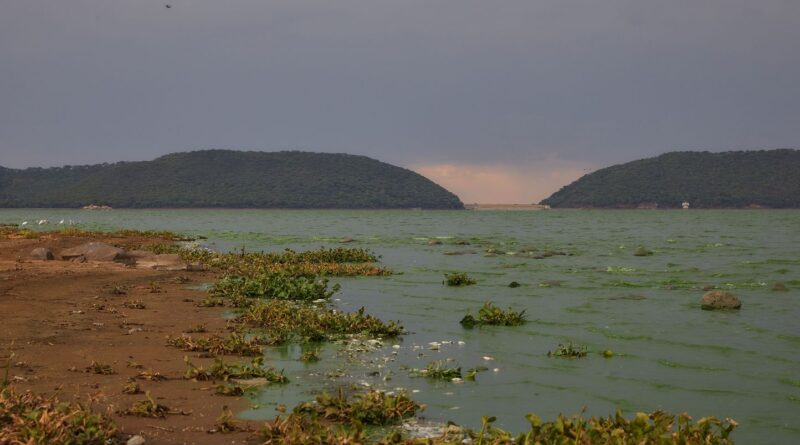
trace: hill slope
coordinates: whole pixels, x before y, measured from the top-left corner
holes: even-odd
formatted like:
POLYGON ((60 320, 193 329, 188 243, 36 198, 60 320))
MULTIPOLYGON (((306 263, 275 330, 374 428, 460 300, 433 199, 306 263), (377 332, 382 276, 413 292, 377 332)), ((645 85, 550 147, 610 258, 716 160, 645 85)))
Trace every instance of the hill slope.
POLYGON ((659 207, 673 208, 680 207, 683 200, 688 201, 692 208, 739 208, 751 206, 762 206, 776 208, 800 208, 800 151, 787 149, 764 151, 742 151, 715 153, 705 152, 672 152, 653 158, 639 160, 602 169, 581 178, 541 202, 556 207, 599 207, 630 208, 645 203, 657 203, 659 207))
POLYGON ((0 207, 78 207, 93 203, 125 208, 161 207, 303 208, 409 208, 460 209, 464 206, 455 195, 417 173, 363 156, 288 151, 282 152, 246 152, 223 150, 207 150, 166 155, 152 161, 18 170, 0 168, 0 207))

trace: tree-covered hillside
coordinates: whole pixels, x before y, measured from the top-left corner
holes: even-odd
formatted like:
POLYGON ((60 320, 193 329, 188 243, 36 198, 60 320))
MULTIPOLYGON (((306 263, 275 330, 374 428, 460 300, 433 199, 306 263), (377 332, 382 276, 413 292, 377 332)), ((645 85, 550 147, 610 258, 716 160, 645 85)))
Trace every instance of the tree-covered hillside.
POLYGON ((774 208, 800 208, 800 151, 787 149, 763 151, 742 151, 715 153, 705 152, 672 152, 653 158, 639 160, 602 169, 587 175, 564 187, 541 203, 555 207, 594 207, 633 208, 641 204, 654 203, 661 208, 680 208, 682 201, 688 201, 692 208, 742 208, 752 206, 760 206, 774 208))
POLYGON ((166 155, 151 161, 17 170, 0 168, 0 207, 78 207, 93 204, 124 208, 163 207, 300 208, 405 208, 460 209, 464 206, 455 195, 417 173, 363 156, 286 151, 282 152, 247 152, 223 150, 209 150, 166 155))

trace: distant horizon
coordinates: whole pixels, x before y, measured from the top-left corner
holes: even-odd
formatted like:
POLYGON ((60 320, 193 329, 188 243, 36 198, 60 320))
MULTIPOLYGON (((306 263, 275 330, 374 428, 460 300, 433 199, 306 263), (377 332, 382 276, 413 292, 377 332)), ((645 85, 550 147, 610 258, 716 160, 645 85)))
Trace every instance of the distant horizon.
MULTIPOLYGON (((667 151, 650 156, 626 160, 615 164, 603 165, 595 165, 559 162, 553 159, 545 160, 531 171, 531 166, 527 165, 521 168, 513 165, 467 165, 463 164, 417 165, 397 165, 369 155, 344 152, 336 153, 357 156, 365 156, 391 165, 395 165, 418 173, 453 193, 466 205, 474 204, 483 205, 534 205, 585 175, 600 169, 637 160, 651 158, 674 152, 705 152, 720 153, 742 151, 798 150, 795 148, 778 147, 774 148, 745 150, 737 149, 726 150, 684 149, 667 151)), ((269 153, 294 151, 312 153, 332 153, 314 150, 294 149, 265 149, 200 148, 166 152, 146 159, 134 159, 98 162, 83 164, 35 165, 16 167, 0 164, 1 167, 19 170, 30 168, 57 168, 69 166, 77 167, 125 162, 144 162, 154 160, 172 154, 216 150, 269 153)))

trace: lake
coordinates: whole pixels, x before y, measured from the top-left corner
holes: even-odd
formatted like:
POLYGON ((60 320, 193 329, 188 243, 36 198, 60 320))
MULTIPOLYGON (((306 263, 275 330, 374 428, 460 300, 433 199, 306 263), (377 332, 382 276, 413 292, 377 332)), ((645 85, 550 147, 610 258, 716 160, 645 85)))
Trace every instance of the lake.
POLYGON ((651 211, 624 210, 478 211, 133 210, 91 211, 51 209, 2 209, 0 222, 73 220, 78 227, 89 229, 158 229, 206 237, 202 242, 215 249, 279 250, 338 246, 342 237, 356 240, 346 246, 371 248, 395 274, 385 277, 334 279, 343 286, 333 302, 343 311, 363 307, 380 318, 398 320, 410 332, 399 340, 365 352, 354 352, 354 345, 330 344, 321 349, 322 361, 308 365, 298 362, 300 346, 267 349, 267 363, 286 370, 292 384, 266 389, 253 400, 254 408, 240 415, 249 418, 272 418, 277 404, 293 405, 344 382, 390 390, 407 389, 415 400, 429 405, 422 415, 434 421, 451 421, 477 427, 482 415, 496 415, 500 427, 523 431, 528 411, 550 419, 561 413, 613 414, 615 410, 688 412, 695 420, 703 416, 732 417, 741 424, 733 436, 738 443, 800 443, 800 210, 725 210, 651 211), (485 301, 525 311, 530 322, 522 326, 464 329, 458 322, 467 312, 475 313, 485 301), (489 369, 478 374, 475 382, 449 383, 409 377, 408 368, 422 368, 431 360, 449 360, 465 369, 483 365, 489 369), (732 291, 744 302, 740 312, 701 311, 699 301, 708 285, 732 291), (547 352, 568 341, 587 346, 591 354, 581 360, 547 357, 547 352), (478 284, 459 289, 442 285, 445 272, 466 271, 478 284), (633 256, 640 245, 654 252, 651 256, 633 256), (567 254, 535 259, 547 250, 567 254), (772 291, 773 283, 783 283, 789 291, 772 291), (614 351, 613 358, 603 358, 604 349, 614 351), (438 350, 431 349, 430 342, 439 342, 438 350), (522 286, 507 287, 514 280, 522 286))

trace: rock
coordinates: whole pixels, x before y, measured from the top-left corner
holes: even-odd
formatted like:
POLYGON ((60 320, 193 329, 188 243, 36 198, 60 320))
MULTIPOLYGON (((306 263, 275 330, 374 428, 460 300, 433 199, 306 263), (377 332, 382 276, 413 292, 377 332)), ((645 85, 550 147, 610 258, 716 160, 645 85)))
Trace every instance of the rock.
POLYGON ((704 294, 701 300, 701 308, 704 310, 732 310, 741 308, 741 301, 731 293, 723 291, 711 291, 704 294))
POLYGON ((71 260, 82 256, 89 261, 117 261, 124 262, 126 255, 124 250, 102 242, 90 242, 72 248, 61 251, 61 258, 65 260, 71 260))
POLYGON ((29 255, 30 259, 43 260, 53 260, 54 256, 51 250, 43 247, 39 247, 32 250, 29 255))
POLYGON ((128 439, 128 440, 125 445, 144 445, 146 442, 144 438, 139 435, 135 435, 128 439))
POLYGON ((135 260, 136 268, 147 268, 171 271, 179 271, 188 269, 187 263, 177 254, 160 254, 158 255, 152 254, 149 256, 143 256, 135 260))

